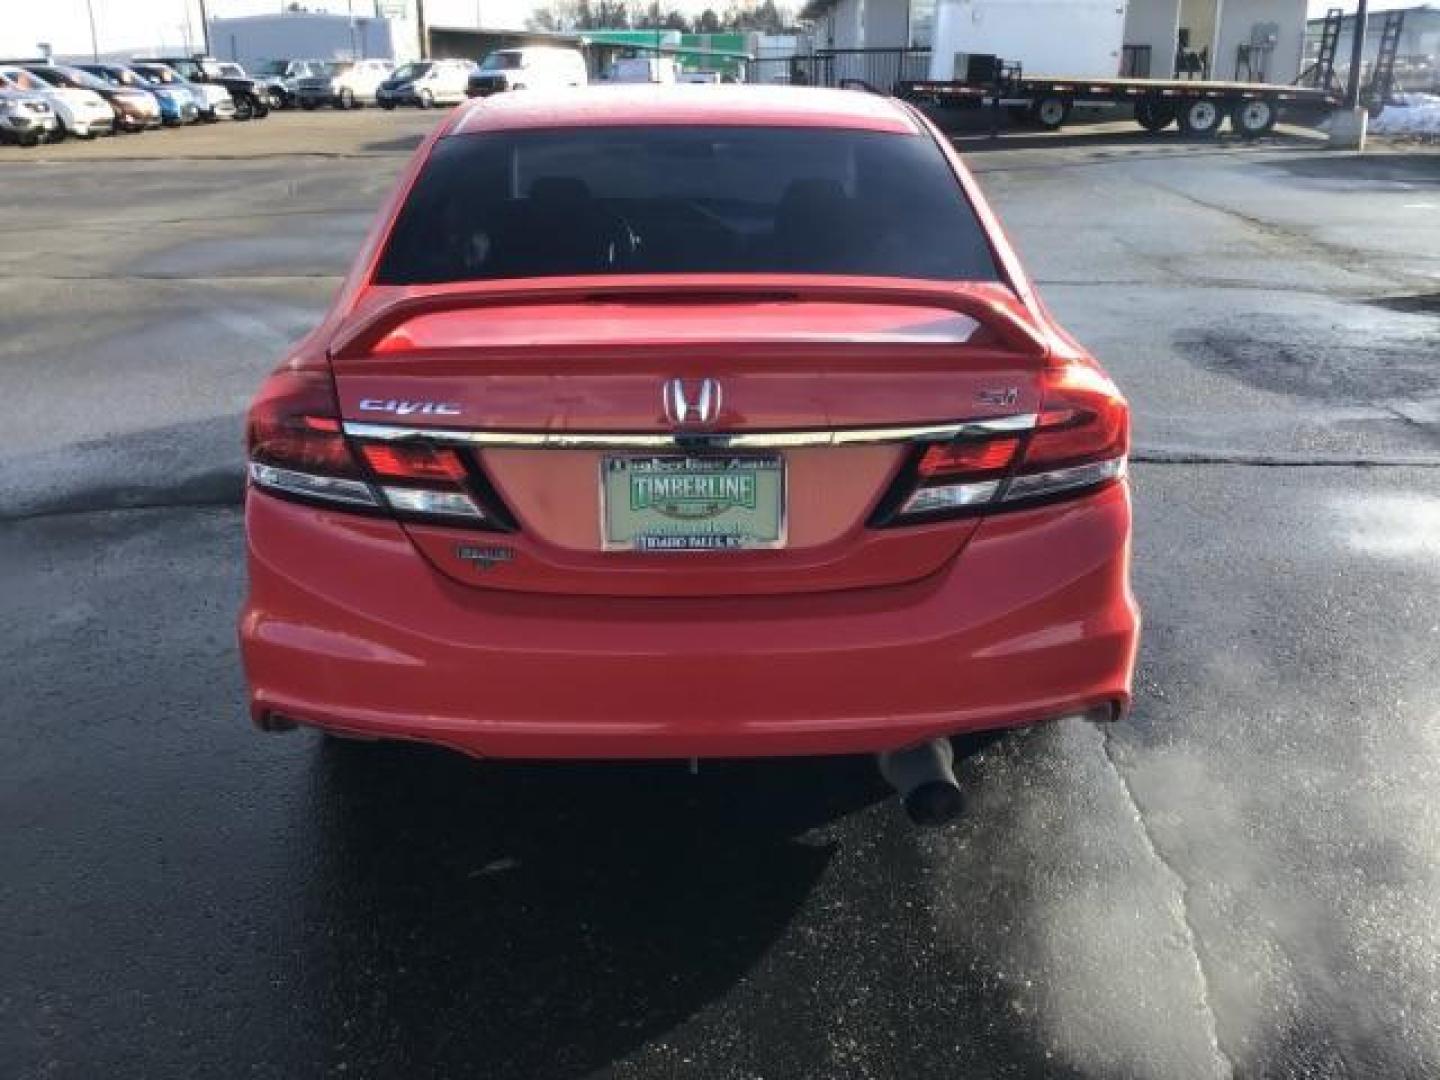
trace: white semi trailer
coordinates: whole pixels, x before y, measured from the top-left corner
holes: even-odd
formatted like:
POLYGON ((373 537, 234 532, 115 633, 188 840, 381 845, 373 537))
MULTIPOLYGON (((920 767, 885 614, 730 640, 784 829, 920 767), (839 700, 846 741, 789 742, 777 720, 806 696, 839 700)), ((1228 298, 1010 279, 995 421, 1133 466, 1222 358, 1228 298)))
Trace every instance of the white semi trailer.
POLYGON ((965 78, 964 60, 957 70, 956 55, 990 54, 1021 65, 1026 73, 1083 78, 1115 78, 1120 72, 1126 12, 1125 0, 938 0, 929 76, 934 82, 965 78))

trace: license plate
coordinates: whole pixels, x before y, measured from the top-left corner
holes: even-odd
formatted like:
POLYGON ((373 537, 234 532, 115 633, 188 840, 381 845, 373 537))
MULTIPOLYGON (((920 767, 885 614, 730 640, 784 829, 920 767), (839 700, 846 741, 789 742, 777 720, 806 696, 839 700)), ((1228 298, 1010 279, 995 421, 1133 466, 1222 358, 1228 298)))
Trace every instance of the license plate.
POLYGON ((730 551, 781 547, 785 541, 785 480, 783 459, 777 455, 670 455, 642 457, 606 457, 601 464, 602 531, 605 549, 658 552, 730 551))

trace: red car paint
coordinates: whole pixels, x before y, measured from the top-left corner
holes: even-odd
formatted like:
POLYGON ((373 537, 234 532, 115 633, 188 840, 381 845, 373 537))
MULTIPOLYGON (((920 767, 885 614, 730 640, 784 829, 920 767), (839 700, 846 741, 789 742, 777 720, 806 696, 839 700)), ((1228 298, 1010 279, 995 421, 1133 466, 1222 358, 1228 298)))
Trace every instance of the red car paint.
POLYGON ((1114 715, 1128 706, 1139 618, 1129 586, 1128 418, 1123 400, 1092 358, 1053 324, 958 156, 918 114, 893 102, 849 92, 679 87, 498 98, 461 107, 420 149, 379 218, 330 312, 263 387, 250 416, 252 483, 246 513, 251 587, 239 628, 255 722, 270 729, 296 722, 344 732, 434 742, 486 757, 637 758, 844 753, 893 749, 938 736, 1084 714, 1114 715), (611 126, 851 130, 936 141, 987 239, 999 280, 982 282, 818 273, 639 273, 393 285, 379 283, 382 252, 439 140, 611 126), (687 394, 708 378, 724 388, 715 414, 685 429, 685 453, 718 456, 758 439, 784 460, 788 522, 781 547, 731 551, 606 550, 597 478, 606 457, 647 455, 677 434, 662 391, 677 378, 687 394), (459 503, 480 520, 412 512, 459 503), (926 494, 979 501, 927 510, 926 494))

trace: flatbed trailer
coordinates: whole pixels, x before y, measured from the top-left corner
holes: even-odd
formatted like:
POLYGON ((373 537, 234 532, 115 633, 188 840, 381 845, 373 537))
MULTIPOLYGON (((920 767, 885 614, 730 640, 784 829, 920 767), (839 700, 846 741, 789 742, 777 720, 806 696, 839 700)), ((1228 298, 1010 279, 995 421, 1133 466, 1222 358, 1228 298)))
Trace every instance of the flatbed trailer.
POLYGON ((1001 108, 1049 130, 1063 127, 1074 106, 1133 106, 1136 121, 1149 132, 1160 132, 1174 123, 1191 137, 1212 137, 1228 117, 1233 130, 1246 139, 1262 136, 1272 129, 1282 115, 1311 123, 1343 105, 1340 93, 1330 90, 1288 85, 1179 79, 1122 78, 1098 79, 1004 74, 990 82, 959 80, 902 81, 896 84, 895 95, 918 104, 944 108, 1001 108))

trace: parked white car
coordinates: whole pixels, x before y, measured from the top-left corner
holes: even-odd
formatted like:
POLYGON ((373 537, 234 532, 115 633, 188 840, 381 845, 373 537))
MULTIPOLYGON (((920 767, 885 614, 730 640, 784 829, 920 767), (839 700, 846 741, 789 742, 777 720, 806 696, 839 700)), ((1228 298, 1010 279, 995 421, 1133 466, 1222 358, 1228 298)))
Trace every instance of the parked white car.
POLYGON ((33 146, 53 138, 58 130, 58 121, 48 99, 42 95, 0 88, 0 141, 12 141, 24 146, 33 146))
POLYGON ((379 86, 394 72, 394 64, 388 60, 367 59, 354 61, 334 61, 327 63, 324 74, 300 79, 296 85, 296 97, 301 109, 312 110, 321 105, 330 105, 342 109, 357 108, 376 103, 379 86))
POLYGON ((100 134, 112 134, 115 124, 115 113, 107 101, 97 92, 79 88, 55 86, 21 67, 6 64, 0 67, 0 87, 7 89, 42 95, 51 105, 62 133, 88 139, 100 134))
POLYGON ((574 87, 587 85, 589 78, 584 56, 576 50, 551 47, 527 47, 491 52, 470 75, 466 91, 469 97, 484 97, 494 93, 525 89, 574 87))
POLYGON ((466 99, 468 79, 476 66, 472 61, 448 59, 431 61, 418 61, 404 64, 378 87, 377 102, 383 109, 392 109, 399 105, 414 105, 424 108, 431 108, 441 104, 456 104, 466 99))

